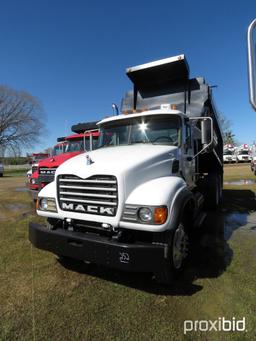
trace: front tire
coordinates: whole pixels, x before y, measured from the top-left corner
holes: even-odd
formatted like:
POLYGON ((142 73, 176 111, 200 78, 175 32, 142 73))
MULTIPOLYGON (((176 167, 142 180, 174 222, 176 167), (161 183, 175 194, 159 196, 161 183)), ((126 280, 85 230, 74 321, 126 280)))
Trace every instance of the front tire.
POLYGON ((167 236, 168 252, 167 256, 166 263, 162 269, 157 273, 155 275, 157 282, 163 284, 168 285, 172 283, 177 274, 183 270, 184 266, 185 260, 188 254, 188 249, 189 245, 188 240, 188 235, 184 223, 180 222, 177 227, 174 231, 169 231, 167 236))

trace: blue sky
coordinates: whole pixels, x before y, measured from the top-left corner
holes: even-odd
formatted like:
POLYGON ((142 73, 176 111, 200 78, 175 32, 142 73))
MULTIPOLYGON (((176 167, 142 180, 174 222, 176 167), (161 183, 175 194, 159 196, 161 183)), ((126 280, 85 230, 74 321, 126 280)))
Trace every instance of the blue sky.
POLYGON ((71 125, 80 122, 97 120, 112 113, 111 102, 120 103, 123 93, 132 86, 124 73, 127 67, 184 53, 190 65, 191 77, 203 75, 211 85, 219 85, 214 91, 216 106, 232 123, 233 131, 241 142, 250 143, 256 139, 256 115, 250 107, 248 99, 246 49, 246 32, 248 24, 256 15, 256 1, 218 1, 139 1, 100 1, 58 0, 26 1, 0 0, 0 83, 18 89, 28 91, 42 101, 46 115, 46 122, 48 133, 34 149, 39 150, 54 144, 58 136, 69 134, 71 125))

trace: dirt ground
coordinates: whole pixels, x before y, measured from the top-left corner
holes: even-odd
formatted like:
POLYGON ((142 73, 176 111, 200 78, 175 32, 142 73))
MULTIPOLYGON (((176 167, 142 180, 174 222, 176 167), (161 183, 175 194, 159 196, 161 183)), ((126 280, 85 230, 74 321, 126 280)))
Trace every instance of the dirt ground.
POLYGON ((256 261, 256 226, 255 177, 251 172, 248 165, 225 166, 225 178, 224 203, 222 211, 209 213, 204 226, 195 232, 191 257, 185 270, 171 287, 158 286, 152 279, 150 274, 125 273, 97 266, 88 267, 84 264, 77 262, 64 263, 52 254, 33 248, 28 240, 28 221, 44 221, 34 213, 34 207, 26 189, 24 177, 5 177, 0 180, 0 340, 162 340, 256 340, 256 261), (201 320, 214 321, 221 318, 241 320, 245 317, 246 331, 227 332, 223 331, 190 331, 184 334, 184 324, 186 320, 196 321, 201 320))

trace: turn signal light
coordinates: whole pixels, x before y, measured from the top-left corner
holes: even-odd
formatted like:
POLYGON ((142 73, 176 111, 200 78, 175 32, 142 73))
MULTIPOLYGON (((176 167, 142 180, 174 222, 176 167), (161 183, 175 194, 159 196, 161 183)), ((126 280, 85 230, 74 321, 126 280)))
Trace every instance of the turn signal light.
POLYGON ((166 222, 168 213, 167 208, 168 207, 158 207, 160 208, 155 208, 154 213, 154 223, 157 224, 164 224, 166 222))
POLYGON ((36 208, 38 211, 39 207, 39 199, 37 199, 36 202, 36 208))

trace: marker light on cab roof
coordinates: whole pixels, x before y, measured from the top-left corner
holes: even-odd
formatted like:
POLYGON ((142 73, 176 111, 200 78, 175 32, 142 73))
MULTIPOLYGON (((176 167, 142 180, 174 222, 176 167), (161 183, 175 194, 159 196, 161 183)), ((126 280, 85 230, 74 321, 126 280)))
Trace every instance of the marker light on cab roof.
POLYGON ((175 104, 161 104, 160 108, 163 110, 177 110, 177 105, 175 104))

